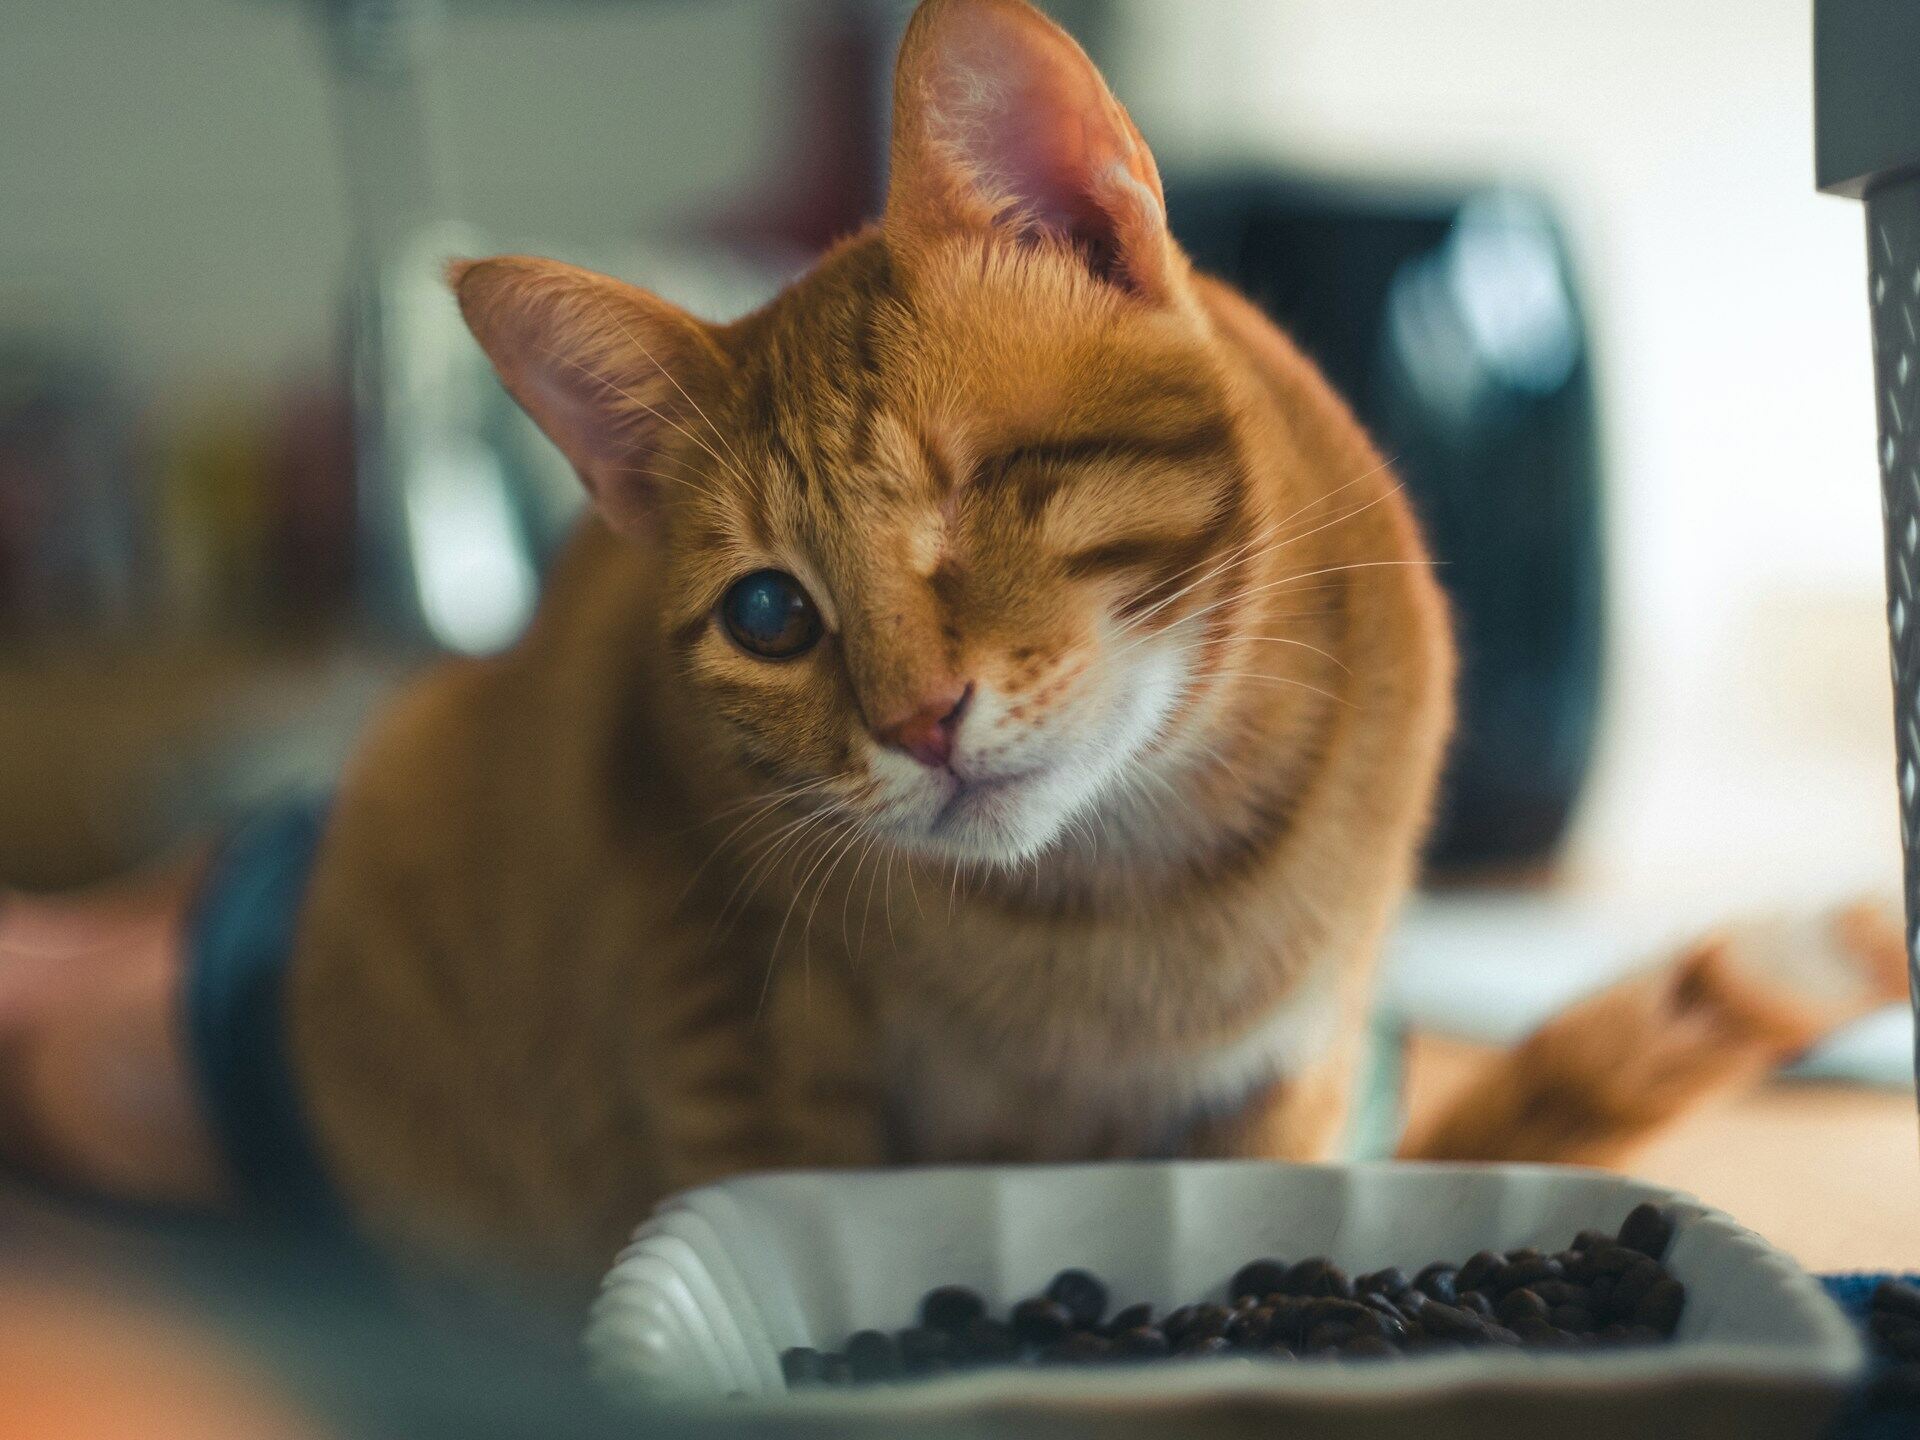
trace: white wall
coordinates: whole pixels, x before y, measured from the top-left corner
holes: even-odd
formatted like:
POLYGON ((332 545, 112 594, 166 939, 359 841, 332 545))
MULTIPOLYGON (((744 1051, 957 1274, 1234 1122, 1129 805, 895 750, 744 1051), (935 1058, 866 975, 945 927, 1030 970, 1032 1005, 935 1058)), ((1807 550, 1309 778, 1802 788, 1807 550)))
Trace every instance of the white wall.
MULTIPOLYGON (((248 382, 322 353, 333 332, 347 241, 335 135, 317 31, 305 0, 5 0, 0 7, 0 331, 41 324, 84 331, 145 381, 187 388, 225 381, 248 382)), ((714 0, 630 4, 535 3, 447 6, 453 16, 436 70, 441 142, 462 216, 503 237, 604 244, 668 222, 749 185, 779 141, 787 29, 778 0, 714 0)))
POLYGON ((1236 152, 1362 175, 1520 179, 1544 186, 1564 205, 1592 300, 1612 491, 1616 679, 1603 769, 1582 830, 1588 875, 1647 889, 1812 887, 1892 877, 1895 845, 1863 228, 1859 207, 1812 192, 1810 0, 1129 0, 1115 80, 1164 158, 1236 152))

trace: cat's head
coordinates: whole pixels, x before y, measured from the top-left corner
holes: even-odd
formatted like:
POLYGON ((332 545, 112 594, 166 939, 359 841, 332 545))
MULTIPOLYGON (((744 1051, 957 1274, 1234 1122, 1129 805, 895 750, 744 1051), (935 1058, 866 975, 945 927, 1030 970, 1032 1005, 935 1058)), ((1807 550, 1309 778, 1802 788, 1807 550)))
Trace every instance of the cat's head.
POLYGON ((1011 864, 1030 857, 1180 751, 1179 720, 1204 686, 1222 572, 1255 527, 1234 384, 1217 358, 1183 258, 1169 237, 1158 171, 1136 129, 1077 44, 1022 0, 928 0, 910 25, 897 70, 891 186, 883 224, 841 246, 762 311, 730 326, 707 326, 647 292, 553 262, 510 257, 454 266, 451 276, 470 324, 516 398, 574 463, 608 523, 655 554, 662 578, 664 643, 708 725, 761 781, 916 852, 1011 864))

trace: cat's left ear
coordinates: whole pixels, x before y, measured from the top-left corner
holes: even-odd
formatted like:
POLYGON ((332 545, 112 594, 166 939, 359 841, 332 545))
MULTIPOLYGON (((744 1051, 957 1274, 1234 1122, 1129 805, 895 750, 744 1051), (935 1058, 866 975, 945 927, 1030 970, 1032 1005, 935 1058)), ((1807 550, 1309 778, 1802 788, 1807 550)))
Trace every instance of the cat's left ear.
POLYGON ((1017 239, 1038 236, 1075 246, 1097 276, 1152 300, 1167 299, 1181 265, 1167 229, 1164 197, 1157 167, 1138 131, 1091 61, 1070 36, 1024 0, 926 0, 909 24, 896 70, 890 184, 885 225, 902 238, 933 237, 959 230, 1003 232, 1017 239))
POLYGON ((658 450, 671 431, 695 436, 704 422, 691 395, 711 382, 722 364, 718 348, 701 322, 661 298, 610 277, 542 258, 508 256, 478 261, 455 261, 446 272, 465 318, 508 391, 572 463, 606 521, 621 533, 648 533, 656 522, 666 481, 659 472, 658 450))

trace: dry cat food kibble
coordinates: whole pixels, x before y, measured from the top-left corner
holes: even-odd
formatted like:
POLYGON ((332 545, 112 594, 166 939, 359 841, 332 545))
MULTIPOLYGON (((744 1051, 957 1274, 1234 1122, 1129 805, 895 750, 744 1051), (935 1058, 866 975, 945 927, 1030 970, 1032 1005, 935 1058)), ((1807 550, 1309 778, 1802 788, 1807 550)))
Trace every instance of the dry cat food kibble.
POLYGON ((783 1352, 782 1369, 789 1387, 881 1382, 1013 1364, 1082 1365, 1239 1355, 1284 1360, 1319 1356, 1382 1357, 1500 1346, 1564 1350, 1662 1343, 1672 1338, 1685 1304, 1685 1288, 1661 1263, 1674 1231, 1670 1216, 1645 1203, 1630 1213, 1616 1235, 1583 1230, 1564 1251, 1481 1251, 1458 1265, 1438 1261, 1410 1276, 1395 1266, 1351 1278, 1329 1259, 1254 1259, 1230 1277, 1225 1300, 1184 1304, 1162 1315, 1143 1302, 1110 1313, 1108 1287, 1085 1269, 1062 1270, 1041 1294, 1017 1302, 1004 1321, 993 1317, 983 1297, 964 1286, 941 1286, 923 1297, 915 1326, 894 1332, 860 1330, 837 1355, 799 1346, 783 1352))

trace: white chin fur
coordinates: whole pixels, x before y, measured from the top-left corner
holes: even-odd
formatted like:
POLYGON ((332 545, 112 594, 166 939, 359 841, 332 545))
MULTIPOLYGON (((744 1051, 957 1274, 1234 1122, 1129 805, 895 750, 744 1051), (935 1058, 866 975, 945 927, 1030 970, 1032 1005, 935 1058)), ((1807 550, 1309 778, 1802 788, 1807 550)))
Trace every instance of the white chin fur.
POLYGON ((1054 842, 1080 817, 1090 817, 1095 830, 1100 829, 1099 808, 1127 779, 1177 703, 1185 671, 1176 649, 1148 645, 1137 648, 1104 718, 1079 734, 1077 718, 1062 722, 1059 733, 1039 738, 1033 771, 1001 788, 976 795, 949 812, 946 799, 923 775, 913 774, 913 783, 925 787, 926 801, 915 805, 916 816, 898 823, 901 847, 944 858, 1012 866, 1028 860, 1054 842))

